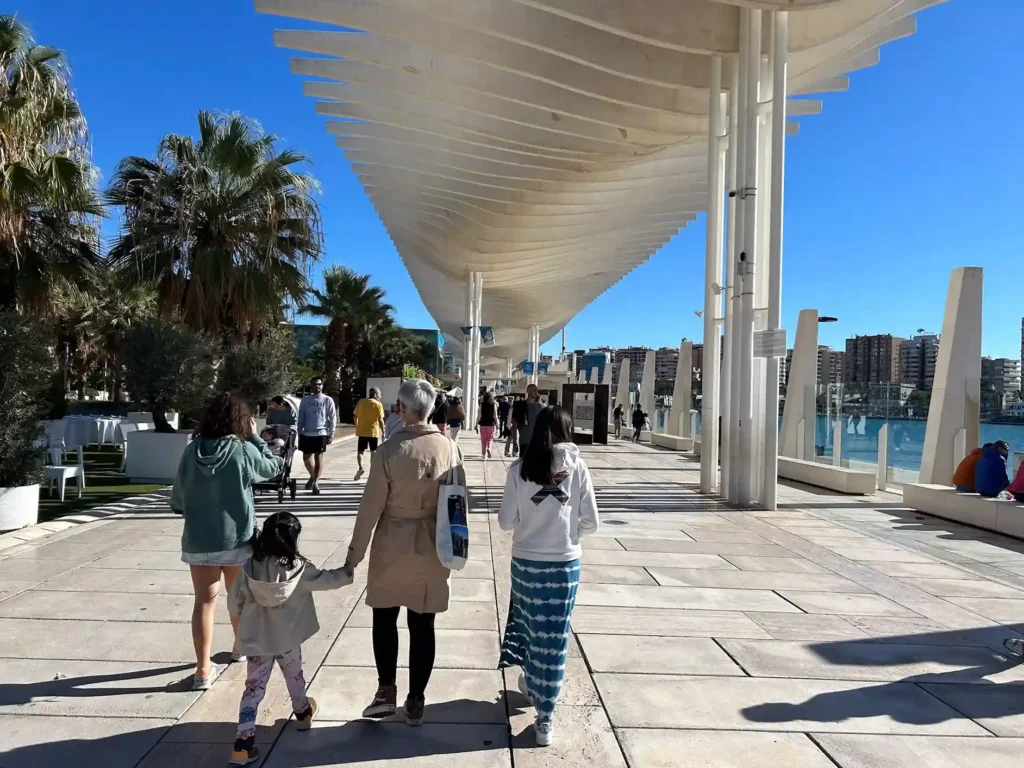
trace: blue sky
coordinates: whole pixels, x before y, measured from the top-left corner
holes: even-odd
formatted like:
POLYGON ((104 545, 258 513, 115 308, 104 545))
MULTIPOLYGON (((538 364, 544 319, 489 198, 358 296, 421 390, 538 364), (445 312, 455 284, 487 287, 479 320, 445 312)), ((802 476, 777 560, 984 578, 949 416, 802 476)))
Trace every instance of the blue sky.
MULTIPOLYGON (((874 333, 913 334, 919 328, 940 331, 949 270, 966 265, 985 267, 984 354, 1019 358, 1024 272, 1019 230, 1024 217, 1024 101, 1020 96, 1019 31, 1024 25, 1022 0, 952 0, 919 15, 917 35, 885 46, 879 66, 853 74, 849 92, 825 95, 823 115, 801 119, 801 134, 788 140, 783 319, 793 338, 798 310, 813 307, 841 321, 821 328, 821 341, 841 348, 847 336, 874 333)), ((126 0, 28 0, 16 9, 40 41, 67 51, 75 86, 89 122, 96 160, 108 180, 118 159, 129 154, 152 155, 162 134, 193 132, 198 109, 243 112, 313 158, 313 171, 322 182, 327 259, 368 273, 386 289, 402 323, 415 327, 434 326, 376 215, 301 88, 301 78, 288 73, 289 52, 272 46, 272 30, 302 26, 292 20, 255 14, 248 0, 177 0, 172 4, 126 0)), ((704 246, 703 221, 699 221, 592 304, 568 325, 569 348, 603 345, 677 345, 681 336, 700 340, 704 246)))

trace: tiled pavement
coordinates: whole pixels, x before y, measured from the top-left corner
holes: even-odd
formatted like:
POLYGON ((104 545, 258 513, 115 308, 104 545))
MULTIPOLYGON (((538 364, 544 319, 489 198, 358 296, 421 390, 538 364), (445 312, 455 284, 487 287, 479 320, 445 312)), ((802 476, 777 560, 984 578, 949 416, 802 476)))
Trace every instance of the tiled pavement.
MULTIPOLYGON (((274 678, 260 716, 259 741, 267 755, 265 766, 465 766, 667 766, 822 767, 1017 766, 1024 751, 1024 669, 1002 655, 1002 641, 1024 625, 1024 543, 902 510, 898 496, 852 499, 792 486, 779 489, 783 508, 776 512, 739 512, 695 494, 699 465, 681 456, 623 443, 583 450, 595 476, 604 526, 587 542, 568 675, 557 717, 558 743, 547 751, 533 748, 531 711, 515 689, 515 676, 494 670, 508 598, 510 537, 495 526, 506 466, 500 458, 484 463, 471 433, 462 439, 475 496, 471 562, 453 581, 452 609, 438 618, 438 655, 423 728, 356 720, 375 687, 368 611, 361 602, 365 568, 353 588, 317 595, 322 632, 303 647, 312 691, 322 704, 321 719, 310 734, 287 725, 290 708, 282 680, 274 678)), ((0 551, 0 768, 66 766, 223 766, 227 761, 244 670, 231 666, 206 695, 191 693, 190 585, 177 553, 180 525, 158 495, 135 506, 129 514, 0 551)), ((326 494, 284 503, 304 519, 303 550, 312 560, 341 565, 362 487, 353 481, 355 445, 343 443, 330 452, 326 494)), ((220 609, 215 648, 231 648, 225 610, 220 609)), ((280 508, 269 496, 258 507, 263 514, 280 508)))

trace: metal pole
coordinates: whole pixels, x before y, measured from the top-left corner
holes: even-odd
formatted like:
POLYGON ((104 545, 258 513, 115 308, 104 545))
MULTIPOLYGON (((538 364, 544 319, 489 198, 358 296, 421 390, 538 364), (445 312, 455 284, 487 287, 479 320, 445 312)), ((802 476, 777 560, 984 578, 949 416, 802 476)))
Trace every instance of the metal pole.
MULTIPOLYGON (((788 53, 789 45, 788 12, 778 11, 773 13, 774 29, 773 75, 771 131, 770 228, 768 286, 768 304, 767 327, 769 331, 781 329, 783 230, 787 97, 788 53)), ((780 359, 772 357, 767 359, 767 378, 764 421, 763 486, 762 505, 768 510, 776 510, 778 505, 777 490, 779 430, 778 418, 779 404, 780 359)))
POLYGON ((740 325, 742 318, 740 310, 741 274, 739 267, 739 256, 743 246, 743 222, 745 214, 742 191, 745 164, 747 123, 745 117, 747 100, 749 68, 747 64, 749 56, 749 9, 740 8, 740 29, 737 96, 734 102, 732 119, 735 129, 730 138, 730 146, 735 145, 735 165, 730 210, 735 207, 735 213, 730 224, 730 259, 729 294, 728 299, 730 332, 727 340, 730 348, 729 393, 729 458, 728 491, 726 495, 729 501, 736 502, 739 494, 739 477, 744 470, 740 457, 740 387, 737 379, 740 373, 740 325))
POLYGON ((754 474, 757 470, 752 466, 754 429, 751 421, 753 410, 753 338, 755 275, 757 256, 757 195, 759 139, 759 110, 758 95, 761 71, 762 11, 750 9, 748 28, 747 82, 746 97, 746 120, 743 185, 743 247, 737 269, 741 282, 741 321, 738 328, 740 353, 739 380, 740 394, 736 421, 740 429, 739 452, 740 465, 744 469, 739 473, 738 492, 735 502, 740 506, 751 505, 754 474))
POLYGON ((469 395, 472 384, 471 378, 472 366, 472 334, 474 301, 473 297, 475 280, 474 273, 470 271, 467 286, 465 324, 468 330, 464 337, 463 373, 462 378, 463 397, 467 415, 467 422, 469 415, 469 395))
POLYGON ((483 279, 482 273, 476 272, 476 293, 475 316, 476 321, 474 330, 475 338, 474 346, 475 360, 474 364, 475 380, 475 386, 473 399, 474 407, 474 424, 478 413, 478 399, 477 395, 481 383, 480 374, 482 351, 482 335, 481 331, 482 319, 483 279))
POLYGON ((722 234, 724 190, 724 171, 721 160, 722 106, 722 58, 716 55, 711 58, 711 77, 709 103, 708 166, 708 192, 705 273, 702 397, 702 435, 700 485, 702 493, 715 493, 718 477, 718 393, 720 360, 719 355, 720 333, 717 323, 721 303, 712 285, 721 279, 722 267, 722 234))

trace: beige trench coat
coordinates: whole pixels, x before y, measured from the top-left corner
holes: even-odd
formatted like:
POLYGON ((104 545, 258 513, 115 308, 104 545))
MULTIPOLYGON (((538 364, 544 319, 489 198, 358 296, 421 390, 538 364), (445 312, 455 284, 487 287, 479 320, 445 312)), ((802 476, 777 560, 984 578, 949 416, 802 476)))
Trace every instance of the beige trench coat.
POLYGON ((465 484, 461 450, 433 425, 405 427, 382 444, 372 457, 371 469, 361 502, 346 563, 355 566, 362 561, 369 545, 370 555, 366 604, 372 608, 404 607, 419 613, 441 613, 448 609, 450 571, 441 564, 436 553, 436 513, 439 487, 449 471, 454 457, 458 460, 457 482, 465 484))

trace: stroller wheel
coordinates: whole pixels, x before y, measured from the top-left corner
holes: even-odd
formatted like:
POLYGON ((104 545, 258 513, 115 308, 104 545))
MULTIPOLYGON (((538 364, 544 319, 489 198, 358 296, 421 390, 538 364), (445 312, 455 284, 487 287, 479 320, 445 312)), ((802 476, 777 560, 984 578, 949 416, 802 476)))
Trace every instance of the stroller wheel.
POLYGON ((290 497, 293 501, 296 497, 297 493, 297 481, 293 479, 290 483, 290 497))

